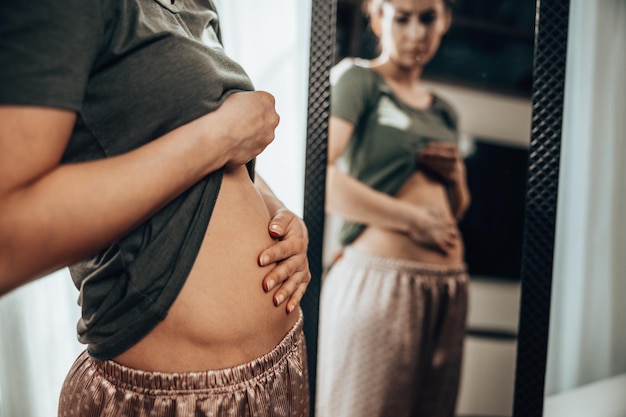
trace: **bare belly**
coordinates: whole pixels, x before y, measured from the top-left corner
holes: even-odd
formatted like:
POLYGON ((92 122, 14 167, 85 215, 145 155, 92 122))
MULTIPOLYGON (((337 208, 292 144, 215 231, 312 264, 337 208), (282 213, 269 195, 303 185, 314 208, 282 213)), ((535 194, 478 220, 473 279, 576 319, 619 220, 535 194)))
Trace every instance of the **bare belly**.
MULTIPOLYGON (((384 257, 410 260, 427 263, 456 266, 463 264, 463 244, 459 233, 453 249, 446 254, 431 247, 417 244, 406 235, 386 229, 369 226, 363 232, 350 246, 365 252, 384 257)), ((430 206, 439 209, 447 216, 452 219, 453 217, 445 187, 439 182, 418 171, 405 182, 395 198, 421 206, 430 206)))
POLYGON ((260 195, 249 178, 245 166, 225 173, 221 189, 202 245, 195 263, 181 292, 164 320, 142 340, 114 360, 132 368, 151 371, 182 372, 219 369, 245 363, 270 351, 275 347, 298 319, 297 312, 286 314, 284 305, 274 307, 272 299, 273 291, 265 294, 261 282, 272 266, 258 267, 258 255, 274 243, 268 232, 269 214, 260 195))

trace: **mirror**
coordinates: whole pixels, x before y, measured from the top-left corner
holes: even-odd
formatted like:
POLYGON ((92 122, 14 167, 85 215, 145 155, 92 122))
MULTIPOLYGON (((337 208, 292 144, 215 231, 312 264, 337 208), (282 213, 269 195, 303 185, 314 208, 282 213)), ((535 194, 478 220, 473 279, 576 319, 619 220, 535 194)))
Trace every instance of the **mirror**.
MULTIPOLYGON (((556 186, 558 178, 558 162, 563 73, 566 41, 568 0, 542 1, 540 9, 535 12, 533 3, 530 15, 534 18, 536 12, 539 27, 536 32, 539 39, 534 53, 544 60, 535 63, 532 101, 533 121, 533 139, 531 143, 527 190, 524 234, 515 243, 523 248, 524 255, 517 258, 517 264, 522 266, 516 280, 486 279, 490 285, 518 287, 522 294, 517 347, 509 350, 507 377, 510 384, 515 383, 515 391, 511 390, 505 404, 497 404, 508 409, 502 415, 511 415, 511 399, 515 396, 514 415, 541 415, 550 293, 551 266, 554 235, 550 225, 553 220, 550 203, 556 198, 556 186)), ((308 147, 305 195, 305 218, 317 241, 311 242, 310 253, 314 282, 309 291, 306 309, 310 311, 309 318, 314 316, 322 273, 332 250, 327 244, 332 238, 332 228, 324 228, 323 208, 326 155, 326 130, 328 118, 329 71, 336 58, 331 52, 340 36, 346 36, 338 29, 335 37, 335 18, 339 22, 343 8, 355 6, 349 2, 314 1, 311 46, 311 68, 308 147), (322 233, 328 234, 321 240, 322 233), (327 15, 331 11, 331 20, 327 15)), ((482 89, 498 97, 506 96, 509 100, 524 103, 527 127, 530 128, 530 93, 517 94, 510 90, 506 92, 485 84, 474 83, 473 89, 482 89)), ((316 355, 317 329, 308 332, 310 356, 316 355)), ((498 328, 499 332, 517 329, 517 314, 506 323, 516 323, 513 327, 498 328)), ((479 324, 493 324, 494 314, 480 317, 479 324)), ((433 74, 430 81, 434 87, 446 83, 433 74)), ((465 90, 470 88, 470 81, 464 85, 458 83, 452 90, 465 90)), ((519 302, 516 294, 504 301, 496 291, 496 297, 505 302, 519 302)), ((354 26, 361 25, 360 30, 364 29, 363 21, 359 18, 354 26)), ((489 331, 475 336, 494 336, 489 331)), ((310 359, 310 369, 314 369, 315 359, 310 359)), ((464 401, 461 393, 459 407, 464 401)))
MULTIPOLYGON (((532 2, 506 1, 491 2, 493 7, 488 7, 482 2, 457 0, 452 13, 452 23, 433 59, 425 65, 422 77, 423 84, 455 109, 458 116, 459 147, 464 158, 471 201, 469 208, 459 224, 469 273, 469 303, 460 386, 456 411, 458 415, 510 415, 512 408, 519 299, 522 237, 528 148, 531 120, 531 89, 535 6, 532 2)), ((365 14, 361 0, 338 0, 336 7, 336 38, 334 65, 349 57, 372 59, 379 55, 378 41, 365 14)), ((339 250, 337 224, 343 223, 341 217, 327 214, 324 269, 328 269, 339 250)))

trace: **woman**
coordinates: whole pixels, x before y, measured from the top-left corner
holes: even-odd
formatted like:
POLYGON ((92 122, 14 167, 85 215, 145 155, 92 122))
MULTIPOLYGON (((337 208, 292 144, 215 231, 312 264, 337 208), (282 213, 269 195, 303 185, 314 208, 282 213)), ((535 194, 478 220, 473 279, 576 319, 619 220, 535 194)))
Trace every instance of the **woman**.
POLYGON ((455 113, 447 103, 424 87, 420 79, 423 67, 434 55, 451 22, 451 2, 442 0, 372 0, 367 5, 373 32, 380 38, 381 54, 372 61, 346 59, 333 70, 332 98, 329 132, 327 210, 346 219, 340 231, 343 255, 331 268, 322 285, 317 403, 318 416, 453 416, 458 387, 467 299, 467 277, 463 259, 463 249, 457 223, 468 207, 469 199, 464 166, 456 145, 458 133, 455 113), (347 173, 337 168, 341 156, 347 173))
POLYGON ((253 159, 273 140, 278 118, 271 95, 256 91, 242 68, 227 57, 222 48, 216 11, 211 0, 127 0, 112 2, 76 0, 61 3, 38 0, 34 2, 3 2, 0 6, 0 240, 0 295, 67 264, 80 294, 82 316, 78 324, 79 339, 88 349, 79 357, 65 380, 58 415, 104 416, 271 415, 308 415, 306 355, 299 304, 310 278, 306 256, 307 234, 303 221, 284 208, 259 177, 254 177, 253 159))

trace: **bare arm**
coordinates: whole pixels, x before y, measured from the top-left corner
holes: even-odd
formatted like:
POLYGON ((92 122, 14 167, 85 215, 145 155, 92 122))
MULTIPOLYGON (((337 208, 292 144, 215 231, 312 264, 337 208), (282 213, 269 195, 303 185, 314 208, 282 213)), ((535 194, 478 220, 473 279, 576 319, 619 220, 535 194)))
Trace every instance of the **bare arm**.
POLYGON ((355 127, 345 120, 332 116, 329 123, 328 166, 326 190, 326 205, 329 212, 355 222, 407 232, 409 223, 406 219, 410 214, 399 215, 399 212, 407 211, 408 205, 384 193, 377 191, 363 183, 341 171, 336 165, 337 160, 345 150, 355 127))
POLYGON ((330 117, 329 129, 327 187, 326 201, 328 211, 351 221, 397 231, 406 234, 417 243, 424 243, 433 244, 444 252, 448 251, 454 243, 454 239, 457 235, 453 224, 442 215, 438 210, 428 207, 418 207, 378 191, 339 170, 335 164, 337 160, 346 148, 354 130, 354 125, 347 121, 336 117, 330 117))
POLYGON ((232 94, 219 109, 173 131, 133 151, 116 157, 90 162, 71 164, 59 164, 68 142, 76 117, 73 112, 49 108, 0 106, 0 234, 0 295, 53 270, 84 258, 124 235, 201 178, 225 165, 241 165, 262 151, 273 139, 278 117, 274 111, 274 100, 269 94, 257 92, 232 94))
POLYGON ((469 207, 471 199, 468 186, 465 177, 465 169, 462 160, 460 163, 463 167, 463 179, 458 182, 453 184, 452 191, 452 201, 453 211, 457 221, 461 220, 469 207))

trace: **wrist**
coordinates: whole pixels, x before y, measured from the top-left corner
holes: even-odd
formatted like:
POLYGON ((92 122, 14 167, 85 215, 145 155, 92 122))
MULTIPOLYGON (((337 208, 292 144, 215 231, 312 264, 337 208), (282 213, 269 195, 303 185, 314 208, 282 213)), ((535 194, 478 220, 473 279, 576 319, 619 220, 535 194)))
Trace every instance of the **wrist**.
POLYGON ((408 234, 418 226, 420 222, 420 208, 408 203, 402 202, 402 204, 399 208, 398 212, 398 216, 392 216, 398 220, 398 224, 394 225, 393 228, 404 234, 408 234))
POLYGON ((231 143, 226 134, 216 127, 222 124, 218 119, 217 112, 211 112, 192 122, 179 128, 183 136, 192 144, 193 150, 192 157, 196 156, 201 159, 204 176, 227 165, 229 161, 232 148, 231 143), (209 158, 205 157, 208 155, 212 156, 209 158))

